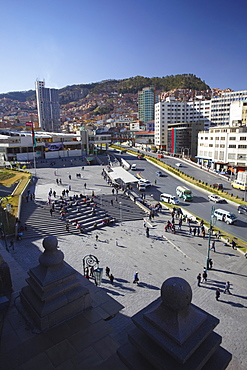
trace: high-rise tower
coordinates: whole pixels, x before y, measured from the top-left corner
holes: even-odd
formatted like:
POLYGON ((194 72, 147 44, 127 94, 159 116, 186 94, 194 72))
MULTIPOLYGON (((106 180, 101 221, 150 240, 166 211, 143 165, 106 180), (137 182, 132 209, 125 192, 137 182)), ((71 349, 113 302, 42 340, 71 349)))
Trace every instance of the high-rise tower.
POLYGON ((145 123, 149 122, 154 120, 154 111, 155 95, 155 91, 154 87, 148 87, 141 89, 143 90, 138 92, 138 106, 139 120, 145 123))
POLYGON ((36 81, 35 86, 36 90, 37 108, 38 110, 39 126, 42 130, 50 132, 60 132, 60 110, 58 90, 56 89, 45 88, 45 81, 36 81))

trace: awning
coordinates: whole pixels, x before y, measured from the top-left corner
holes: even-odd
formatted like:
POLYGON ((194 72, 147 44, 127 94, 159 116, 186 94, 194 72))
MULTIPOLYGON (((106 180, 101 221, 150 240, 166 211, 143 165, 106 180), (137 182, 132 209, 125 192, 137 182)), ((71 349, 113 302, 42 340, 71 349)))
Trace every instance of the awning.
POLYGON ((139 181, 137 178, 120 166, 116 167, 111 167, 111 169, 109 173, 108 171, 108 176, 110 177, 112 181, 114 181, 118 179, 121 179, 125 184, 137 182, 139 181))

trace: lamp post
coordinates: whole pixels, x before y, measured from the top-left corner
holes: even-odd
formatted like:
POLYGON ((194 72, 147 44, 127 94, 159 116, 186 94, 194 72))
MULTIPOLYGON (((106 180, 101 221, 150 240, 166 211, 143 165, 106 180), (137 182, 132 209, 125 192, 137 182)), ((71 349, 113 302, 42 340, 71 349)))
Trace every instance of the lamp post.
POLYGON ((210 220, 210 226, 208 232, 208 244, 207 251, 206 266, 206 270, 208 270, 209 266, 210 254, 211 242, 212 230, 213 232, 212 228, 215 223, 215 219, 214 214, 215 208, 213 205, 211 209, 210 220))
MULTIPOLYGON (((6 250, 9 252, 9 251, 6 238, 6 230, 5 226, 9 225, 8 224, 8 218, 6 210, 6 208, 3 209, 2 204, 2 202, 4 198, 3 197, 0 201, 1 217, 2 223, 1 221, 0 226, 2 230, 2 235, 5 245, 6 250), (7 225, 4 225, 4 221, 3 212, 5 213, 7 223, 5 224, 7 225)), ((11 209, 10 207, 9 209, 11 209)))
POLYGON ((120 218, 120 222, 122 222, 122 202, 119 202, 120 218))

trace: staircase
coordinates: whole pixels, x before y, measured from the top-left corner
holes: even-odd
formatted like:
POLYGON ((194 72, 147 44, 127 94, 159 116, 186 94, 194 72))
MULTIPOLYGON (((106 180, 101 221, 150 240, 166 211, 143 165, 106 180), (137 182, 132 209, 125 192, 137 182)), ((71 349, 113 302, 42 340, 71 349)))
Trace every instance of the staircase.
POLYGON ((30 201, 22 205, 21 216, 21 224, 26 226, 26 230, 23 232, 22 239, 32 238, 34 239, 43 238, 50 235, 67 235, 66 224, 69 224, 69 233, 75 234, 86 233, 100 227, 108 226, 116 222, 138 220, 145 217, 145 212, 140 208, 124 194, 119 194, 116 201, 116 195, 105 195, 91 199, 77 198, 79 199, 70 198, 66 198, 64 203, 61 199, 57 199, 54 204, 54 213, 50 214, 51 206, 44 202, 30 201), (81 225, 81 229, 76 228, 77 223, 81 225), (64 209, 64 216, 60 215, 64 209))

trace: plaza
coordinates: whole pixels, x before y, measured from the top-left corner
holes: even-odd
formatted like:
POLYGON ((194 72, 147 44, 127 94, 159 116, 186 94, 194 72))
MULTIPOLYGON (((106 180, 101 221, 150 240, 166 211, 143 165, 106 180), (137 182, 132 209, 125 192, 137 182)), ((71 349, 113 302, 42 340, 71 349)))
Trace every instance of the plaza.
MULTIPOLYGON (((101 286, 97 288, 103 290, 125 307, 118 315, 109 321, 114 330, 112 337, 121 344, 126 340, 126 333, 132 325, 131 317, 154 300, 160 295, 160 288, 164 280, 173 276, 183 277, 192 287, 193 295, 192 302, 221 320, 215 331, 223 337, 222 346, 234 355, 228 369, 243 369, 247 366, 245 325, 246 327, 246 299, 247 295, 246 282, 247 271, 245 258, 240 252, 224 245, 220 240, 216 240, 216 252, 210 252, 213 260, 213 269, 208 271, 208 281, 197 287, 196 275, 203 272, 207 254, 207 238, 203 239, 202 236, 193 236, 188 233, 188 225, 184 223, 181 230, 174 234, 170 232, 165 232, 164 227, 171 216, 170 211, 164 209, 151 221, 146 217, 146 224, 149 228, 150 234, 149 239, 146 235, 143 219, 126 221, 122 218, 115 225, 103 227, 85 234, 74 233, 65 233, 57 236, 59 249, 65 254, 65 261, 82 274, 82 261, 84 256, 90 254, 94 255, 99 259, 101 268, 109 267, 114 279, 113 285, 104 272, 101 286), (223 294, 224 286, 226 281, 230 281, 232 295, 223 294), (140 280, 140 285, 133 284, 133 274, 138 271, 140 280), (215 300, 215 291, 219 287, 221 291, 220 301, 215 300)), ((46 200, 50 188, 54 189, 59 196, 65 186, 71 185, 71 195, 80 194, 83 190, 83 185, 86 181, 85 195, 91 196, 93 190, 96 197, 104 199, 112 193, 112 189, 101 176, 103 166, 85 166, 83 171, 80 164, 75 162, 64 166, 64 162, 56 163, 56 176, 53 167, 40 165, 36 170, 37 180, 35 191, 35 197, 37 202, 46 200), (56 180, 57 176, 62 179, 63 186, 57 185, 56 180), (80 170, 81 178, 75 176, 80 170), (70 173, 71 181, 67 178, 70 173)), ((28 270, 37 265, 38 258, 43 251, 42 244, 42 238, 25 238, 25 231, 22 240, 15 243, 15 249, 7 253, 1 244, 1 252, 4 258, 9 264, 13 282, 14 293, 18 291, 25 285, 28 270)), ((114 205, 117 209, 120 213, 120 205, 114 205)), ((27 204, 23 203, 24 210, 27 204)), ((49 223, 53 222, 50 216, 49 223)))

